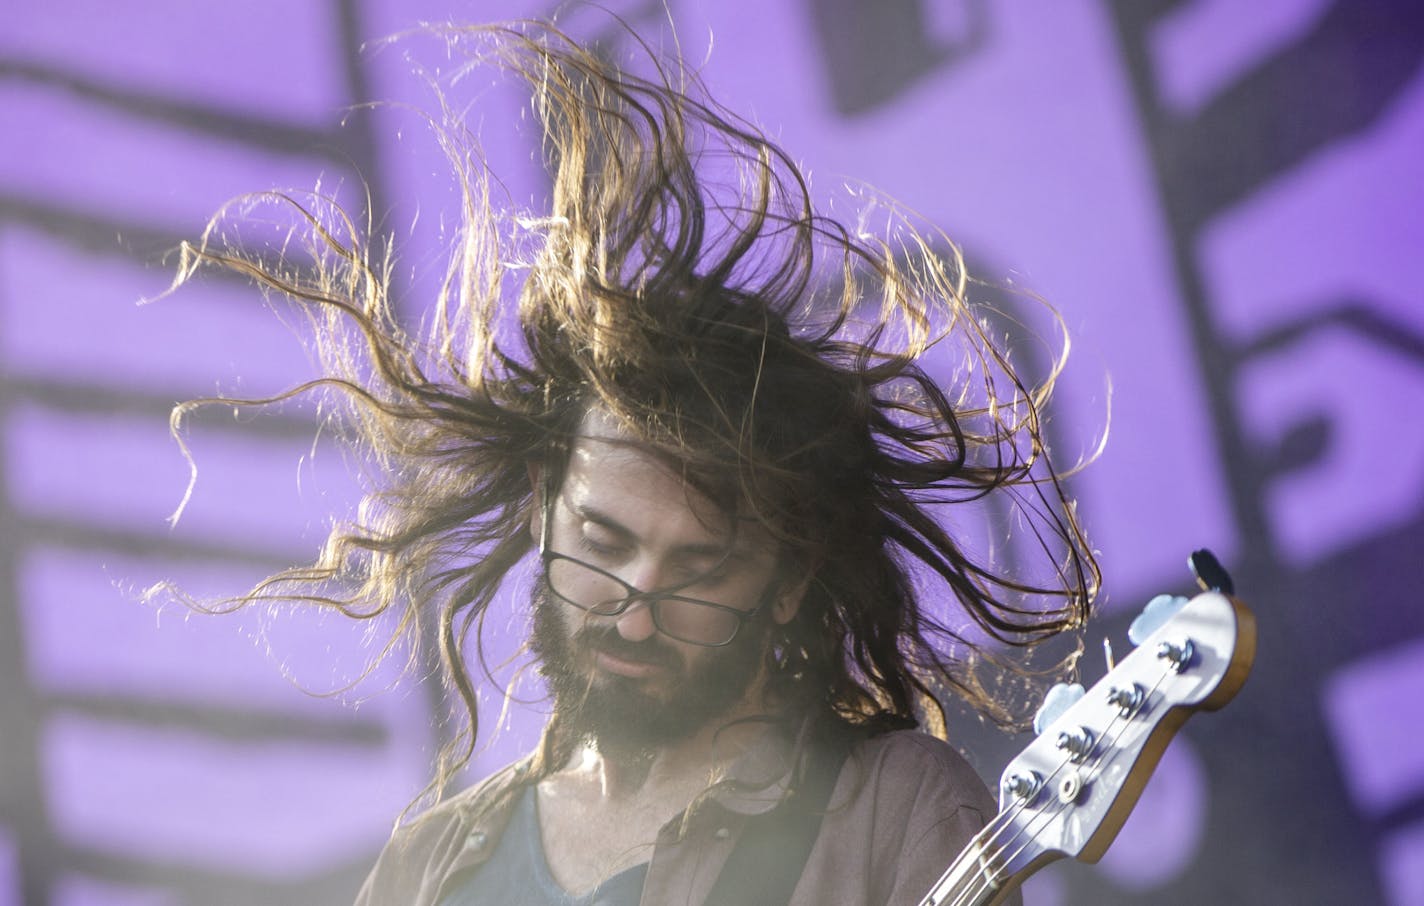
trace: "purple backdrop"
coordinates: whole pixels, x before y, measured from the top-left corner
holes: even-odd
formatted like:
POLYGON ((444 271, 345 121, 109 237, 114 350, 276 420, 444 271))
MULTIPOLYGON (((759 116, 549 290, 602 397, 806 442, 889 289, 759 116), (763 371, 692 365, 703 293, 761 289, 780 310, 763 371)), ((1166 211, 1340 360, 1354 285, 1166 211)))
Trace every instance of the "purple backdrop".
MULTIPOLYGON (((777 135, 828 198, 848 179, 873 184, 947 228, 983 276, 1041 293, 1063 312, 1077 344, 1052 429, 1058 454, 1070 459, 1093 449, 1111 397, 1111 437, 1104 456, 1072 483, 1107 573, 1101 633, 1120 641, 1126 620, 1153 593, 1186 590, 1185 553, 1207 544, 1227 561, 1262 624, 1257 673, 1230 709, 1189 725, 1101 866, 1056 865, 1030 883, 1028 905, 1227 902, 1424 904, 1424 622, 1415 601, 1424 572, 1424 254, 1424 12, 1405 0, 1177 0, 989 4, 978 0, 804 0, 608 4, 655 43, 667 43, 668 15, 717 96, 777 135)), ((428 20, 475 14, 449 0, 208 3, 53 0, 12 9, 0 34, 0 413, 4 420, 0 625, 0 905, 348 902, 394 817, 430 774, 438 697, 387 663, 352 691, 370 656, 362 628, 300 614, 206 618, 134 604, 131 586, 168 576, 199 592, 231 592, 272 569, 305 559, 354 495, 338 450, 312 440, 312 414, 301 407, 236 419, 215 412, 192 423, 202 479, 176 530, 164 521, 183 494, 188 470, 165 428, 172 402, 218 390, 259 396, 311 373, 303 344, 241 283, 214 279, 157 302, 174 269, 162 256, 241 191, 322 186, 353 202, 364 179, 381 223, 398 233, 404 314, 416 318, 440 269, 441 216, 452 200, 449 176, 417 120, 392 109, 351 113, 365 99, 426 101, 400 49, 360 50, 363 43, 428 20)), ((479 107, 484 139, 516 202, 544 191, 529 134, 512 130, 520 99, 492 91, 479 107)), ((473 771, 486 771, 527 747, 541 720, 538 706, 518 709, 473 771)), ((990 779, 1020 744, 968 727, 966 739, 990 779)), ((618 41, 605 14, 577 9, 565 19, 575 35, 618 41)), ((544 3, 481 4, 478 16, 547 14, 544 3)), ((517 634, 522 617, 508 601, 499 621, 517 634)))

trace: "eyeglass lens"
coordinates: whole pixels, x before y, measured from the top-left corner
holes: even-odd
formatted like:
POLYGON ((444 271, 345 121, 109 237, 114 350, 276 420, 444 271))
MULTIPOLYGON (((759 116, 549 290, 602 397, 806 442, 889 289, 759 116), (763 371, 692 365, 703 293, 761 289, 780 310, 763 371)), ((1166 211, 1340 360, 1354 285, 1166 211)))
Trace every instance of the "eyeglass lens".
MULTIPOLYGON (((654 621, 660 631, 675 638, 694 643, 719 645, 731 640, 741 623, 735 614, 692 600, 675 597, 649 597, 654 621)), ((578 561, 557 556, 548 562, 548 577, 551 589, 561 597, 588 611, 598 614, 613 614, 619 611, 630 594, 629 588, 615 578, 578 561)))

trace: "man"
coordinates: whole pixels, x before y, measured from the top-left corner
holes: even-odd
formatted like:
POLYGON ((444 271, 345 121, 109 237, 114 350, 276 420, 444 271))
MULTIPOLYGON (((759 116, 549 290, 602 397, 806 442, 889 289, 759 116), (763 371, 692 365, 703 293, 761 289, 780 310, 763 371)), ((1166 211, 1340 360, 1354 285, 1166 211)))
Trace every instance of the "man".
POLYGON ((1006 704, 985 690, 979 668, 1013 668, 997 648, 1031 645, 1082 624, 1096 581, 1095 566, 1043 448, 1038 414, 1051 386, 1026 387, 964 300, 964 274, 894 214, 882 236, 857 235, 815 212, 798 169, 758 131, 696 94, 687 73, 663 69, 650 81, 614 68, 546 26, 448 31, 530 85, 554 179, 549 211, 510 222, 489 208, 488 180, 450 138, 467 192, 467 219, 429 340, 417 341, 394 325, 381 277, 337 230, 315 231, 310 278, 280 274, 259 257, 207 241, 191 259, 241 268, 307 306, 358 439, 383 467, 358 524, 337 529, 316 566, 278 576, 249 596, 324 602, 361 616, 402 608, 408 629, 437 620, 444 671, 469 712, 469 729, 437 783, 467 761, 477 738, 475 683, 461 653, 509 571, 528 555, 538 557, 530 646, 555 703, 538 751, 399 828, 360 893, 360 904, 914 904, 996 810, 983 785, 943 736, 945 695, 1003 721, 1006 704), (966 553, 941 523, 960 504, 987 499, 1024 519, 1051 569, 1049 583, 1016 579, 966 553), (930 350, 956 348, 968 364, 950 395, 922 366, 930 350))

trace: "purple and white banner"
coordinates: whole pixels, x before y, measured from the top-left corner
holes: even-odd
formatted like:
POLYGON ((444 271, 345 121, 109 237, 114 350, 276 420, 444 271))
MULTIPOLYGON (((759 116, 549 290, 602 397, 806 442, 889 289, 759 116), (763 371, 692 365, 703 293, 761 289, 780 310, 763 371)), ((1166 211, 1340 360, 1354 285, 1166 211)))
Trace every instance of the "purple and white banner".
MULTIPOLYGON (((976 0, 614 0, 608 7, 660 48, 679 42, 719 100, 766 128, 828 196, 849 182, 874 186, 946 229, 980 277, 1040 294, 1062 312, 1075 345, 1049 430, 1064 461, 1090 454, 1111 410, 1106 452, 1070 482, 1107 579, 1101 617, 1089 636, 1122 643, 1127 622, 1153 594, 1189 590, 1186 553, 1207 545, 1227 564, 1260 623, 1256 672, 1230 708, 1188 724, 1102 864, 1051 866, 1026 887, 1027 904, 1424 904, 1424 396, 1424 7, 1408 0, 1080 0, 999 4, 976 0)), ((307 560, 355 497, 342 455, 305 408, 195 416, 189 435, 201 476, 181 522, 168 526, 190 476, 166 421, 174 402, 217 392, 260 397, 312 375, 302 339, 243 282, 214 276, 161 299, 178 263, 170 253, 229 199, 252 190, 321 188, 363 211, 395 241, 401 315, 417 321, 441 272, 453 197, 449 171, 416 115, 368 101, 428 104, 402 45, 375 46, 419 22, 551 15, 553 5, 515 0, 250 0, 242 2, 19 0, 0 25, 0 873, 0 906, 147 906, 348 903, 398 814, 429 778, 440 739, 439 695, 399 675, 399 652, 353 689, 372 652, 367 628, 301 613, 207 617, 135 602, 135 588, 165 577, 198 594, 234 594, 270 571, 307 560)), ((531 205, 547 188, 518 98, 475 86, 471 117, 513 202, 531 205)), ((542 719, 538 704, 517 710, 471 771, 477 777, 529 746, 542 719)), ((989 780, 1022 743, 971 727, 965 742, 989 780)), ((626 41, 603 10, 573 7, 561 19, 582 40, 626 41)))

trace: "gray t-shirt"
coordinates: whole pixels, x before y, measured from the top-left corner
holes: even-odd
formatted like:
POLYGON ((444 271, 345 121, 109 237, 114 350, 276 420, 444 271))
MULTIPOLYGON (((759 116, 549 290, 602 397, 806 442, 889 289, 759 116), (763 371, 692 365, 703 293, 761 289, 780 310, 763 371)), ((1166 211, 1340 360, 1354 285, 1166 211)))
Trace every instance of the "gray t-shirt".
POLYGON ((565 891, 552 876, 544 852, 537 814, 536 789, 531 785, 520 794, 509 823, 489 861, 441 902, 441 906, 638 906, 648 868, 647 862, 627 869, 607 879, 587 894, 576 896, 565 891))

